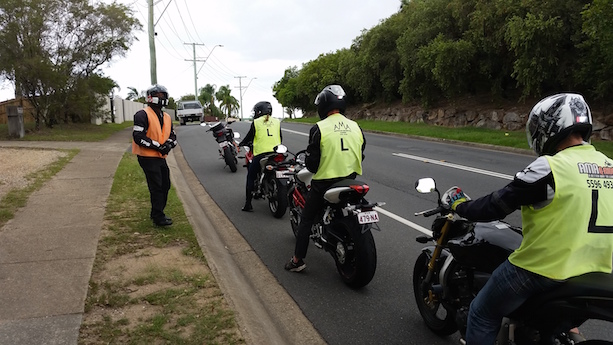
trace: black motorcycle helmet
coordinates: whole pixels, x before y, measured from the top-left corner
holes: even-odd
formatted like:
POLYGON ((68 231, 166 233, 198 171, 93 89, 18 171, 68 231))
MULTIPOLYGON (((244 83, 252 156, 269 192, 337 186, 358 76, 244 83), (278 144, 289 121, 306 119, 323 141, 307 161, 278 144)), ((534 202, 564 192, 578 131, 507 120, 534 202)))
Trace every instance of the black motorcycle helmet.
POLYGON ((150 105, 161 107, 168 105, 169 98, 167 89, 163 86, 158 84, 154 84, 147 89, 146 94, 146 102, 150 105))
POLYGON ((338 109, 340 113, 344 113, 346 109, 346 100, 345 102, 346 93, 340 85, 328 85, 318 94, 316 98, 314 103, 317 107, 318 112, 319 116, 322 120, 326 118, 329 112, 333 110, 338 109))
POLYGON ((272 106, 270 102, 266 101, 262 101, 255 104, 252 110, 253 112, 253 118, 254 120, 264 115, 272 115, 272 106))

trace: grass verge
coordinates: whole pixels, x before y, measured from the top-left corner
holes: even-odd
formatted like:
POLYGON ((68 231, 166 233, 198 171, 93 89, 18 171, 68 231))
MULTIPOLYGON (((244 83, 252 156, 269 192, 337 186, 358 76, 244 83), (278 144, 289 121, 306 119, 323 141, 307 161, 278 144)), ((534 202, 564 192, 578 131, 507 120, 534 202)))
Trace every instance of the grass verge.
POLYGON ((77 148, 72 150, 61 150, 68 154, 62 157, 61 157, 43 169, 32 173, 25 177, 28 181, 27 185, 22 188, 13 189, 6 194, 0 201, 0 229, 11 219, 14 218, 15 212, 19 209, 25 206, 30 195, 41 187, 64 167, 79 151, 77 148))
POLYGON ((134 126, 132 121, 119 124, 112 123, 100 125, 79 123, 57 124, 53 128, 49 128, 42 126, 37 132, 34 128, 34 123, 24 123, 25 135, 23 138, 10 138, 8 135, 8 124, 0 124, 0 140, 35 141, 74 141, 95 142, 103 140, 107 138, 114 133, 125 128, 134 126))
POLYGON ((166 213, 172 216, 174 224, 170 227, 160 228, 153 226, 149 216, 150 202, 145 177, 134 155, 126 153, 119 164, 107 204, 105 216, 105 225, 99 242, 91 279, 78 344, 243 344, 244 340, 240 334, 234 313, 228 306, 218 285, 209 269, 174 188, 170 191, 166 213))
MULTIPOLYGON (((471 127, 462 127, 454 128, 430 125, 419 123, 394 122, 367 120, 359 120, 357 121, 363 130, 368 131, 393 133, 414 136, 418 136, 493 145, 530 150, 528 145, 525 131, 508 131, 471 127)), ((609 157, 613 157, 613 145, 610 141, 592 140, 592 144, 600 151, 609 157)), ((312 118, 288 119, 283 120, 288 122, 307 123, 312 124, 316 123, 320 118, 312 118)))

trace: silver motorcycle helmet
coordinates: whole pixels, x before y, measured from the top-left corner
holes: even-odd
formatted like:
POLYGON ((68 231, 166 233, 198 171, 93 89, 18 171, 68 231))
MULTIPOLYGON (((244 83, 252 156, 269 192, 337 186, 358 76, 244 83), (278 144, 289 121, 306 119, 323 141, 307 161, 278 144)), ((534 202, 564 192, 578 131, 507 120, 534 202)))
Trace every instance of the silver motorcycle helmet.
POLYGON ((582 95, 571 93, 561 93, 544 98, 534 106, 529 115, 526 127, 527 140, 530 146, 539 156, 544 155, 552 155, 556 153, 556 149, 559 143, 563 141, 570 133, 577 132, 581 134, 584 141, 588 142, 592 132, 592 118, 590 110, 582 95))

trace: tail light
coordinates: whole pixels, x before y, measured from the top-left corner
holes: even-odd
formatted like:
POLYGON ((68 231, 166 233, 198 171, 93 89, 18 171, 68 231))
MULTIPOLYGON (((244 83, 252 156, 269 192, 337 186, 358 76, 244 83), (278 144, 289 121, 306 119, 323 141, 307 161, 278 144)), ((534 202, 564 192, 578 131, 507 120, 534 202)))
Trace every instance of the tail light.
POLYGON ((365 184, 363 185, 351 185, 350 188, 363 195, 365 195, 369 190, 369 186, 365 184))
POLYGON ((274 162, 278 163, 284 161, 285 157, 283 154, 278 154, 273 158, 274 162))

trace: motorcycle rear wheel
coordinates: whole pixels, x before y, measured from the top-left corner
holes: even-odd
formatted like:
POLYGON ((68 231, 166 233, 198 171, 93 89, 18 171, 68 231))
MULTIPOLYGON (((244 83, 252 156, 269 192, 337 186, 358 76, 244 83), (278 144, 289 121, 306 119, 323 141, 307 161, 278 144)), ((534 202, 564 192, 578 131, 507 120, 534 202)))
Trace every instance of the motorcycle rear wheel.
POLYGON ((336 264, 337 270, 345 284, 354 289, 358 289, 367 285, 373 278, 376 270, 377 258, 375 242, 371 230, 361 233, 361 227, 354 218, 349 224, 344 222, 335 224, 336 227, 342 227, 342 229, 337 228, 337 235, 342 234, 343 240, 336 243, 336 251, 331 252, 336 264))
POLYGON ((454 333, 458 330, 455 320, 455 313, 445 309, 436 298, 439 297, 435 295, 431 302, 426 301, 431 299, 429 293, 432 289, 432 286, 439 283, 439 279, 438 274, 434 274, 431 279, 430 284, 425 285, 424 280, 428 272, 428 265, 430 258, 425 253, 421 253, 415 262, 413 274, 413 289, 416 303, 419 311, 427 327, 436 334, 442 336, 446 336, 454 333))
POLYGON ((230 147, 226 146, 224 149, 224 154, 223 152, 225 162, 233 173, 237 171, 237 160, 230 147))
POLYGON ((282 218, 284 215, 288 207, 287 192, 287 187, 280 180, 270 177, 270 180, 268 182, 270 186, 268 202, 269 202, 269 208, 271 212, 275 218, 282 218))

